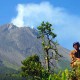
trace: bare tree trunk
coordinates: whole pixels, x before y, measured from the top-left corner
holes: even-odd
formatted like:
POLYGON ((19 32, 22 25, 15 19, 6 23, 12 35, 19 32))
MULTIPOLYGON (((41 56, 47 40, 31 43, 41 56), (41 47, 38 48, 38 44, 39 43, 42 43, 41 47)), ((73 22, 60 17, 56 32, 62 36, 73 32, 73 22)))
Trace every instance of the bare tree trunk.
POLYGON ((50 70, 49 59, 48 49, 47 51, 46 49, 46 65, 48 73, 50 70))

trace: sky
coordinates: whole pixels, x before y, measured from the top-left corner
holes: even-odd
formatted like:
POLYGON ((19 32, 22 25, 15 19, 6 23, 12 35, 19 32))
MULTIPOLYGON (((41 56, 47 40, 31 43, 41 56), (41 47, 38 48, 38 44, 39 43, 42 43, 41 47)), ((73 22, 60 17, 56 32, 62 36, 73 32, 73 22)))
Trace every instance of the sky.
POLYGON ((0 25, 2 25, 8 23, 12 23, 17 26, 19 27, 28 26, 32 28, 34 27, 35 28, 40 25, 41 22, 43 21, 47 22, 46 21, 50 22, 53 26, 52 26, 54 29, 54 31, 57 35, 56 39, 60 45, 70 50, 74 48, 72 46, 73 42, 80 41, 80 0, 0 0, 0 25))

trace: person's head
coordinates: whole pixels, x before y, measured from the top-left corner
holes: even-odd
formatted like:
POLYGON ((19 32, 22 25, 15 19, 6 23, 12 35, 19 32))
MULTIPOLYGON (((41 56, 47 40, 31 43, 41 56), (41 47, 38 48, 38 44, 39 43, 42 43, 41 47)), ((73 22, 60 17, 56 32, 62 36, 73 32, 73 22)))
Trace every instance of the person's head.
POLYGON ((78 50, 80 46, 79 42, 75 42, 74 41, 73 46, 76 50, 78 50))

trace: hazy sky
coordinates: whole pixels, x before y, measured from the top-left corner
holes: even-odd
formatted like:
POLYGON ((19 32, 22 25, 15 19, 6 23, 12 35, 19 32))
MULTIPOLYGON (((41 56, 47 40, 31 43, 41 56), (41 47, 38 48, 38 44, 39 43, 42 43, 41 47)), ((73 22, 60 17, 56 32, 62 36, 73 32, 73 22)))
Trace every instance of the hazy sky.
POLYGON ((20 27, 25 26, 36 27, 43 21, 48 21, 52 24, 53 24, 54 31, 57 35, 57 38, 56 38, 60 45, 61 45, 66 48, 71 49, 72 49, 72 43, 78 41, 80 41, 80 0, 0 0, 0 25, 7 23, 10 23, 11 22, 16 25, 20 27))

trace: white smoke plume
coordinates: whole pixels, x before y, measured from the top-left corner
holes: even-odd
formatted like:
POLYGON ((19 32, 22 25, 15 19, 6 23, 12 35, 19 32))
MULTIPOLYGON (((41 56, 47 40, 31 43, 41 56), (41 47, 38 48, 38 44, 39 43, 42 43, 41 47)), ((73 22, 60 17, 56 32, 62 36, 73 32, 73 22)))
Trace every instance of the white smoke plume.
MULTIPOLYGON (((60 41, 62 45, 67 42, 71 42, 70 45, 71 47, 72 42, 76 41, 80 41, 80 16, 73 15, 68 13, 67 11, 66 13, 66 9, 59 7, 54 7, 51 3, 47 2, 42 2, 39 4, 32 3, 26 4, 18 4, 17 7, 17 16, 13 18, 12 18, 11 22, 19 27, 28 26, 33 27, 31 28, 36 27, 43 21, 47 21, 51 23, 51 25, 52 23, 55 29, 56 34, 57 32, 58 38, 57 36, 58 41, 60 41)), ((66 48, 68 46, 67 44, 66 48)))

